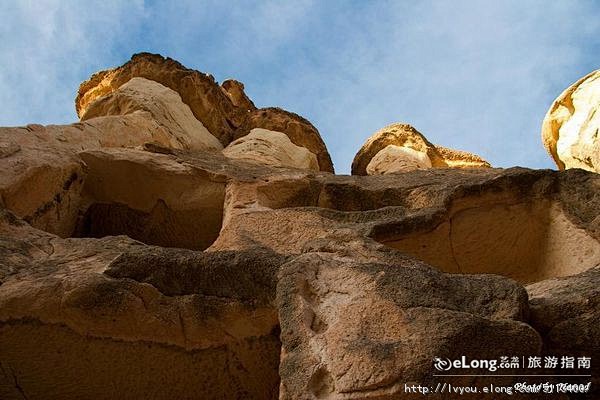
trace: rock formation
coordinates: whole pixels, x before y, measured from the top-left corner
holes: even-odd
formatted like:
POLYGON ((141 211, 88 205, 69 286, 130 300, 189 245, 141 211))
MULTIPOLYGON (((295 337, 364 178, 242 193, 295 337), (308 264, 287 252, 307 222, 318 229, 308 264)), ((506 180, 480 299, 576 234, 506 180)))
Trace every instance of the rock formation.
POLYGON ((568 168, 579 168, 600 173, 600 143, 598 137, 598 131, 600 127, 600 116, 595 113, 600 107, 600 70, 593 72, 582 78, 566 89, 560 95, 552 104, 545 117, 542 126, 542 140, 545 147, 561 170, 568 168))
POLYGON ((352 175, 378 175, 398 173, 431 168, 477 168, 490 167, 489 163, 478 156, 467 152, 454 150, 434 145, 412 126, 406 124, 396 123, 383 128, 368 138, 354 158, 352 165, 352 175))
MULTIPOLYGON (((95 75, 80 91, 77 106, 84 121, 71 125, 0 128, 0 399, 126 398, 137 399, 398 399, 422 397, 405 393, 405 385, 511 385, 522 380, 523 369, 504 369, 501 377, 440 377, 433 359, 492 359, 552 355, 600 358, 598 290, 600 255, 600 175, 585 171, 475 168, 438 168, 470 157, 432 145, 412 128, 402 126, 369 142, 354 162, 363 175, 373 159, 404 155, 415 164, 430 162, 432 168, 375 176, 340 176, 329 173, 329 155, 317 131, 307 120, 280 109, 256 109, 235 80, 221 87, 205 75, 158 56, 140 54, 124 66, 95 75)), ((583 398, 598 398, 598 362, 579 372, 592 374, 594 392, 583 398)), ((590 378, 571 378, 570 383, 587 383, 590 378)), ((439 393, 431 398, 448 399, 453 395, 439 393)), ((510 398, 546 398, 530 394, 510 398)), ((499 398, 474 395, 460 398, 499 398)))
POLYGON ((260 128, 254 128, 246 135, 230 143, 223 152, 226 157, 234 159, 245 160, 265 165, 280 166, 304 169, 308 169, 318 171, 319 167, 316 155, 305 148, 292 143, 288 136, 283 133, 260 128))

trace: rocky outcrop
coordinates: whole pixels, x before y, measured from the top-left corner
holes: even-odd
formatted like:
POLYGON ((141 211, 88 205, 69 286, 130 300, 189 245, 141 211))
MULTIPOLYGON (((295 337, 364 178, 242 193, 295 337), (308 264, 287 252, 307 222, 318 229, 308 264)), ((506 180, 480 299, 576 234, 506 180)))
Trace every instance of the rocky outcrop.
POLYGON ((238 139, 246 135, 256 128, 260 128, 273 131, 281 132, 287 135, 293 144, 307 149, 312 153, 316 155, 320 171, 330 172, 334 172, 333 164, 324 142, 316 128, 310 122, 296 114, 294 114, 279 108, 265 108, 249 112, 244 122, 234 133, 234 138, 238 139))
POLYGON ((95 106, 96 111, 88 111, 89 107, 99 99, 109 97, 103 102, 116 103, 114 96, 108 96, 136 77, 156 82, 176 92, 184 103, 188 106, 196 119, 225 146, 234 140, 246 135, 256 128, 260 128, 285 133, 295 145, 304 147, 317 156, 320 171, 333 172, 333 165, 325 145, 317 129, 305 119, 297 115, 278 108, 256 109, 255 104, 245 95, 243 83, 233 80, 226 80, 220 87, 211 75, 192 70, 171 59, 154 54, 141 53, 133 56, 131 60, 122 66, 96 73, 87 81, 81 84, 76 101, 76 110, 82 121, 93 115, 98 115, 98 108, 104 116, 108 111, 120 114, 131 106, 124 106, 124 111, 117 107, 95 106))
POLYGON ((377 153, 368 164, 366 168, 367 175, 379 175, 424 169, 432 168, 431 161, 425 152, 415 150, 409 147, 402 147, 394 145, 388 145, 377 153))
POLYGON ((132 79, 138 77, 156 82, 177 92, 185 104, 189 106, 194 115, 224 146, 231 142, 232 126, 239 126, 248 110, 238 109, 229 98, 225 91, 221 89, 212 76, 186 68, 174 60, 153 54, 141 53, 133 56, 131 60, 120 67, 95 73, 91 78, 80 85, 76 101, 77 114, 82 117, 86 114, 87 109, 94 101, 115 91, 132 79))
POLYGON ((0 298, 0 348, 3 374, 0 378, 0 396, 4 399, 25 398, 174 398, 199 397, 277 399, 279 345, 276 313, 271 305, 275 283, 273 277, 277 266, 286 259, 267 250, 205 253, 145 246, 124 236, 95 239, 62 239, 33 229, 3 210, 0 222, 0 263, 2 283, 0 298))
POLYGON ((195 118, 190 109, 181 99, 178 93, 156 82, 141 78, 133 78, 115 91, 97 99, 89 105, 85 112, 81 117, 82 122, 96 117, 135 114, 155 121, 181 143, 181 148, 212 151, 221 150, 223 146, 204 126, 200 121, 195 118))
MULTIPOLYGON (((570 357, 581 358, 600 353, 600 332, 596 328, 600 323, 600 265, 574 276, 551 279, 527 286, 531 307, 531 323, 541 334, 544 339, 544 354, 551 356, 570 357)), ((596 387, 600 384, 600 365, 591 361, 591 369, 581 368, 577 365, 579 372, 591 375, 592 385, 596 387)))
POLYGON ((230 99, 234 106, 251 111, 256 110, 256 107, 252 101, 247 96, 244 91, 244 87, 243 83, 232 79, 228 79, 221 84, 221 88, 223 89, 230 99))
POLYGON ((243 160, 260 164, 313 170, 318 171, 319 167, 316 156, 304 147, 294 145, 284 133, 258 128, 254 128, 249 134, 238 139, 229 144, 224 150, 223 153, 226 157, 234 159, 243 160))
MULTIPOLYGON (((480 168, 449 168, 452 158, 465 165, 472 161, 464 154, 434 146, 413 129, 401 125, 373 140, 355 161, 359 168, 383 172, 376 176, 346 176, 327 173, 327 151, 310 123, 281 110, 253 110, 234 81, 217 88, 232 107, 246 108, 247 119, 234 130, 224 150, 206 145, 211 127, 196 116, 180 91, 157 81, 133 75, 156 57, 140 56, 130 66, 96 79, 97 88, 83 92, 97 95, 85 108, 84 122, 63 126, 1 128, 0 146, 0 399, 124 398, 278 399, 397 399, 421 397, 405 393, 405 384, 429 387, 511 385, 520 379, 513 376, 441 377, 435 364, 464 356, 473 359, 559 355, 599 358, 597 284, 600 261, 600 175, 577 169, 564 171, 480 168), (117 87, 110 86, 128 72, 133 77, 117 87), (424 168, 407 171, 409 161, 424 168)), ((194 71, 175 68, 192 85, 206 83, 194 71)), ((510 375, 524 374, 515 368, 498 371, 472 371, 510 375)), ((162 74, 173 61, 155 59, 162 74)), ((588 377, 561 379, 586 384, 588 377)), ((598 398, 596 380, 593 389, 586 399, 598 398)), ((498 398, 479 394, 460 398, 498 398)), ((451 398, 445 392, 431 398, 451 398)), ((517 398, 545 398, 529 394, 517 398)))
MULTIPOLYGON (((506 354, 523 355, 539 354, 542 340, 534 329, 520 321, 527 313, 527 296, 523 288, 508 280, 492 276, 480 276, 475 279, 458 275, 447 275, 415 263, 406 262, 398 269, 385 264, 361 263, 323 253, 314 253, 301 256, 281 268, 277 292, 281 325, 282 357, 280 367, 281 382, 280 399, 317 398, 332 398, 395 399, 405 397, 404 385, 409 381, 432 387, 448 381, 447 377, 431 376, 431 361, 435 358, 456 359, 462 356, 497 359, 506 354)), ((482 378, 454 378, 453 383, 459 385, 477 385, 482 378)), ((504 378, 501 384, 509 384, 511 379, 504 378)))
POLYGON ((597 135, 600 128, 600 116, 596 115, 596 111, 600 108, 600 71, 594 71, 579 80, 563 91, 550 107, 544 119, 542 126, 542 140, 545 147, 554 160, 559 169, 579 168, 600 173, 600 145, 597 135))
POLYGON ((388 126, 378 131, 368 139, 355 156, 352 165, 352 175, 376 175, 389 174, 431 168, 481 168, 491 166, 487 162, 478 156, 467 152, 454 150, 434 145, 427 140, 423 135, 410 125, 397 123, 388 126))

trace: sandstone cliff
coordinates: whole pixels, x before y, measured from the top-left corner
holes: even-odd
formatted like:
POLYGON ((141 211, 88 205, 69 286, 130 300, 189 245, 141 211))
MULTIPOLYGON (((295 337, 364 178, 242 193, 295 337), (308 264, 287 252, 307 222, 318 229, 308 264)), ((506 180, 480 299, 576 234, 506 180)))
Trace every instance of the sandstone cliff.
MULTIPOLYGON (((67 126, 38 126, 0 129, 0 367, 0 399, 128 398, 133 399, 415 399, 404 391, 404 384, 511 385, 521 377, 440 377, 433 365, 434 357, 492 359, 552 355, 600 357, 598 286, 600 282, 600 175, 580 170, 493 169, 478 157, 433 145, 408 125, 393 126, 363 145, 352 168, 357 176, 334 176, 329 154, 316 128, 302 117, 280 109, 257 109, 236 80, 220 86, 209 76, 155 55, 141 54, 120 68, 98 73, 81 86, 76 106, 83 121, 67 126)), ((598 362, 591 371, 597 389, 598 362)), ((521 370, 504 370, 504 375, 521 374, 521 370)), ((529 394, 510 398, 545 398, 529 394)), ((448 393, 429 397, 448 400, 448 393)))

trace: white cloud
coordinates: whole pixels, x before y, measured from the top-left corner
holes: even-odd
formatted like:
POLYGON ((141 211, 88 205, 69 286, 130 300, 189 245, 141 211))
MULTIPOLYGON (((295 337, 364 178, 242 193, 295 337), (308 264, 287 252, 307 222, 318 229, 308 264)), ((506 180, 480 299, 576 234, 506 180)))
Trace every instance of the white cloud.
POLYGON ((0 51, 0 102, 3 106, 0 112, 0 125, 16 125, 30 122, 43 123, 59 123, 70 122, 75 119, 74 100, 79 83, 89 75, 89 67, 95 65, 97 69, 109 67, 105 63, 113 60, 112 52, 116 43, 130 32, 132 28, 129 23, 136 23, 136 17, 143 13, 143 3, 138 1, 125 3, 113 1, 91 2, 48 0, 38 1, 0 2, 0 15, 2 15, 0 51))

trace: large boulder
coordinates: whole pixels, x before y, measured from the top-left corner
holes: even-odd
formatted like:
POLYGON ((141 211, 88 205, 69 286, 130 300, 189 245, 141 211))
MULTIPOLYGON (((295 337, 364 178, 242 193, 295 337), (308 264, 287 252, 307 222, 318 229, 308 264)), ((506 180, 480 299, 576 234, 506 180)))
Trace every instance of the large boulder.
POLYGON ((297 146, 291 142, 287 135, 283 133, 259 128, 255 128, 249 134, 238 139, 229 144, 222 153, 229 158, 247 161, 266 165, 287 167, 314 170, 318 171, 319 167, 317 157, 304 147, 297 146))
POLYGON ((369 137, 355 156, 352 165, 352 175, 376 175, 391 174, 419 169, 436 168, 475 168, 490 167, 488 163, 479 156, 462 151, 454 150, 432 144, 418 131, 412 125, 396 123, 381 129, 369 137))
POLYGON ((248 110, 240 109, 234 105, 224 90, 217 84, 212 76, 185 67, 174 60, 154 54, 142 53, 133 56, 131 60, 119 67, 94 74, 91 78, 80 85, 76 101, 76 107, 77 113, 80 117, 84 116, 89 106, 97 99, 115 91, 135 77, 140 77, 157 82, 173 90, 179 94, 184 103, 188 105, 194 115, 224 146, 231 141, 233 126, 239 126, 248 110))
POLYGON ((114 116, 132 114, 139 112, 149 114, 146 118, 155 120, 181 144, 181 148, 193 150, 220 150, 224 147, 204 126, 192 113, 188 105, 184 103, 178 93, 154 81, 142 78, 133 78, 113 92, 98 98, 88 106, 85 112, 81 117, 81 121, 103 116, 114 116))
POLYGON ((279 108, 264 108, 249 112, 243 123, 234 133, 234 138, 238 139, 250 133, 253 129, 258 128, 274 131, 281 132, 287 135, 293 144, 303 147, 316 155, 320 171, 329 172, 334 172, 333 164, 325 144, 318 131, 309 121, 298 115, 279 108))
POLYGON ((554 160, 559 169, 579 168, 600 173, 600 142, 598 138, 598 131, 600 127, 600 115, 596 114, 600 106, 600 70, 597 70, 580 79, 562 92, 550 107, 543 121, 542 128, 542 140, 545 147, 554 160))

